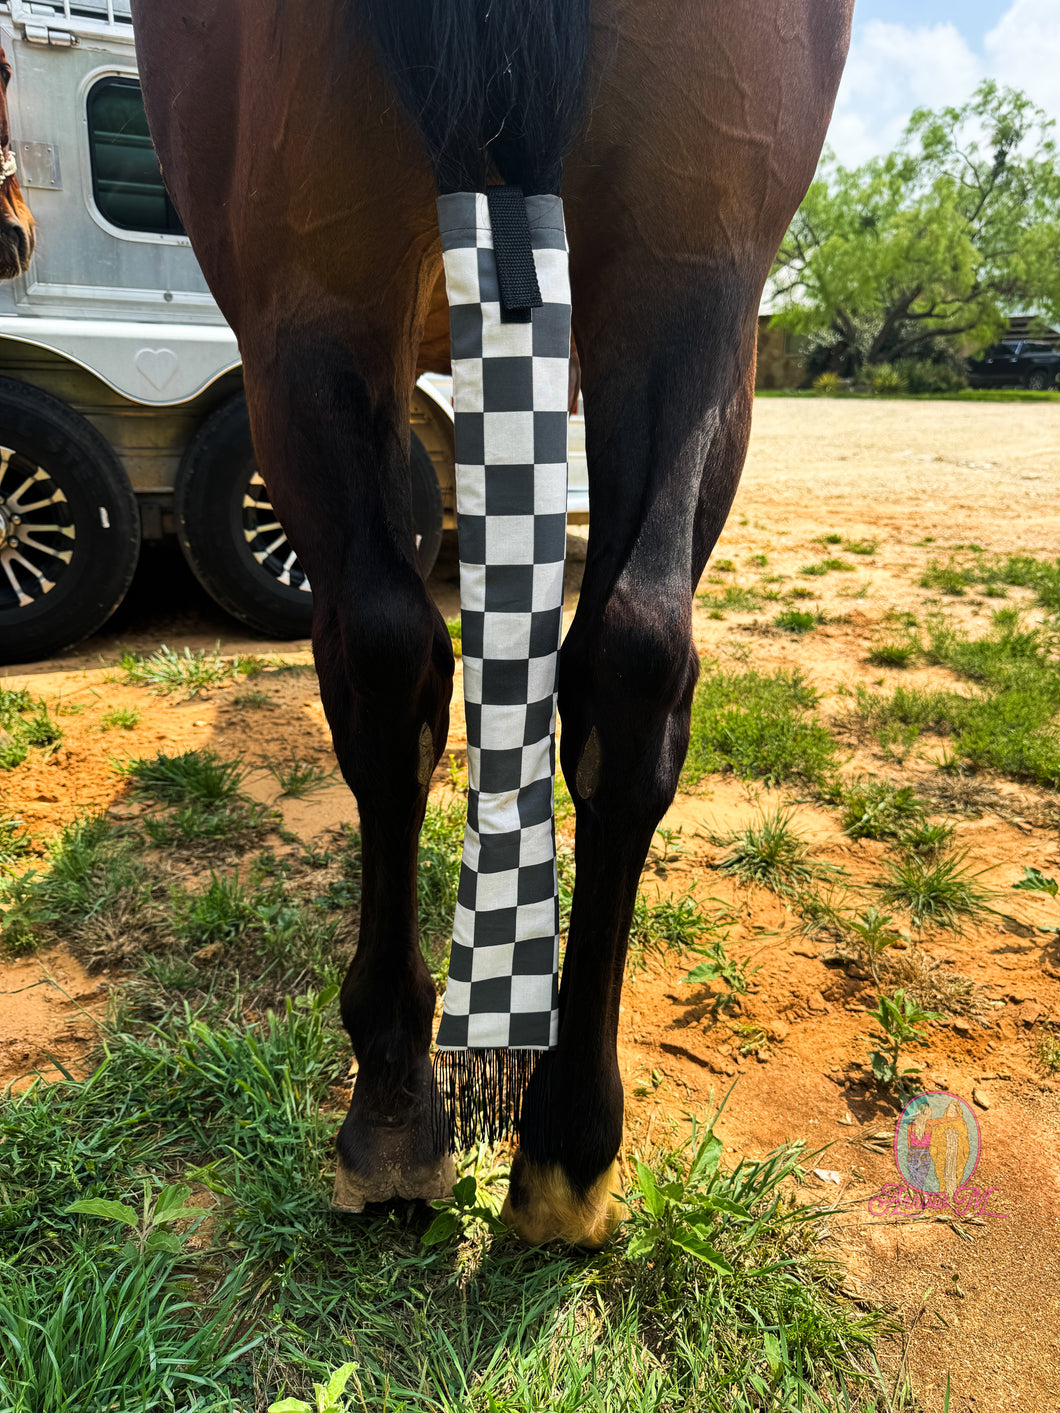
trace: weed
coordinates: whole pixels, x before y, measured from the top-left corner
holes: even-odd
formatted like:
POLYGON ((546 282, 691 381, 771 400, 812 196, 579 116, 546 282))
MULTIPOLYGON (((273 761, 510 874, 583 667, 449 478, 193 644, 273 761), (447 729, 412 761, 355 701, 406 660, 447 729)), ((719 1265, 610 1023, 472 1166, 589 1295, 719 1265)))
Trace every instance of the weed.
POLYGON ((725 842, 730 844, 729 851, 719 865, 722 870, 733 875, 743 884, 762 886, 782 896, 789 896, 821 876, 822 867, 810 861, 808 844, 792 827, 793 810, 780 807, 771 812, 761 811, 758 821, 732 833, 725 842))
POLYGON ((900 833, 900 842, 907 851, 913 854, 936 857, 948 850, 952 845, 955 834, 954 825, 943 822, 931 823, 925 821, 913 825, 900 833))
POLYGON ((1050 1028, 1046 1028, 1038 1035, 1036 1043, 1036 1057, 1043 1070, 1052 1074, 1060 1073, 1060 1034, 1050 1028))
POLYGON ((715 981, 721 981, 727 989, 714 997, 713 1003, 716 1011, 724 1011, 737 996, 746 994, 751 978, 759 968, 748 970, 746 961, 731 958, 726 951, 723 937, 714 935, 707 944, 695 950, 705 958, 684 977, 687 983, 697 985, 715 981))
POLYGON ((831 532, 814 538, 814 542, 823 545, 841 545, 843 536, 835 532, 831 532))
POLYGON ((221 656, 218 646, 212 653, 204 649, 193 652, 188 646, 180 653, 164 645, 148 657, 127 651, 119 658, 118 666, 126 683, 150 688, 159 695, 182 693, 192 696, 211 688, 222 686, 238 674, 243 662, 251 674, 260 670, 257 659, 231 660, 221 656))
POLYGON ((728 583, 720 593, 703 593, 699 595, 701 601, 719 610, 727 610, 739 613, 750 613, 760 609, 762 600, 759 592, 751 588, 728 583))
POLYGON ((458 659, 462 656, 462 628, 460 615, 446 621, 445 625, 451 641, 454 657, 458 659))
POLYGON ((934 590, 950 596, 958 597, 963 596, 971 580, 966 571, 952 559, 948 563, 944 564, 932 558, 918 581, 920 587, 934 590))
POLYGON ((784 597, 789 600, 794 601, 802 601, 815 599, 819 596, 811 589, 804 586, 795 586, 787 591, 784 597))
POLYGON ((850 539, 842 541, 842 549, 847 553, 862 556, 870 556, 876 553, 879 542, 875 539, 856 540, 850 539))
POLYGON ((822 577, 831 572, 852 572, 855 566, 848 561, 833 557, 827 557, 818 562, 801 567, 799 573, 808 577, 822 577))
POLYGON ((872 596, 872 581, 865 581, 859 585, 841 585, 836 589, 837 596, 845 599, 858 600, 864 600, 872 596))
POLYGON ((888 781, 859 776, 849 787, 840 787, 839 792, 842 805, 842 827, 851 838, 897 838, 912 826, 923 823, 924 807, 911 786, 898 786, 888 781))
POLYGON ((711 561, 711 566, 715 571, 728 573, 735 572, 736 566, 733 560, 728 558, 724 558, 711 561))
POLYGON ((707 670, 702 676, 693 700, 690 743, 683 775, 686 786, 698 783, 707 773, 729 769, 742 778, 760 778, 773 785, 796 777, 816 783, 834 771, 837 744, 828 731, 810 716, 819 696, 798 670, 767 675, 751 670, 740 672, 707 670))
POLYGON ((648 858, 654 854, 654 867, 656 872, 665 878, 669 863, 674 863, 687 856, 690 851, 682 840, 683 827, 679 826, 675 829, 660 826, 655 831, 663 843, 661 847, 653 845, 648 858))
POLYGON ((76 818, 49 845, 44 867, 30 870, 16 878, 0 880, 0 903, 7 903, 3 933, 4 945, 10 952, 23 952, 37 945, 60 926, 78 925, 83 933, 86 925, 143 896, 147 887, 144 866, 132 838, 114 828, 104 813, 89 813, 76 818))
POLYGON ((41 749, 50 754, 61 745, 64 738, 63 728, 51 716, 43 699, 34 699, 26 689, 0 689, 0 769, 14 769, 25 761, 31 748, 41 749))
POLYGON ((1053 898, 1057 898, 1060 886, 1055 878, 1043 874, 1038 868, 1024 865, 1024 878, 1011 885, 1012 889, 1043 893, 1053 898))
POLYGON ((878 1033, 870 1038, 886 1048, 871 1051, 869 1057, 873 1074, 881 1086, 895 1089, 900 1096, 905 1096, 907 1085, 919 1075, 920 1066, 900 1067, 900 1052, 911 1043, 924 1044, 925 1034, 920 1027, 923 1023, 943 1019, 939 1013, 924 1010, 900 988, 890 997, 878 994, 878 1007, 869 1012, 879 1027, 878 1033))
POLYGON ((102 730, 107 731, 115 729, 132 730, 139 724, 142 718, 142 712, 137 708, 129 707, 111 709, 102 716, 100 724, 102 730))
POLYGON ((872 665, 896 668, 906 668, 915 660, 918 650, 916 643, 909 640, 900 640, 893 638, 883 638, 872 644, 867 653, 867 659, 872 665))
POLYGON ((293 757, 285 762, 275 757, 264 760, 265 769, 277 780, 283 795, 292 798, 301 798, 327 787, 333 782, 334 771, 315 763, 298 761, 293 757))
POLYGON ((234 694, 232 698, 232 705, 238 709, 258 709, 269 705, 272 700, 270 694, 260 689, 249 689, 234 694))
POLYGON ((789 609, 777 614, 773 620, 774 625, 783 631, 800 635, 815 629, 822 620, 820 615, 804 610, 789 609))
POLYGON ((5 868, 16 861, 29 855, 32 851, 32 839, 24 827, 21 819, 0 815, 0 869, 5 868))
POLYGON ((941 860, 926 859, 911 853, 888 863, 889 878, 881 885, 883 900, 908 910, 912 924, 919 928, 934 926, 947 928, 960 932, 966 923, 983 921, 985 915, 994 911, 990 904, 997 894, 979 881, 987 869, 972 872, 966 865, 968 851, 964 850, 941 860))
POLYGON ((880 984, 879 972, 881 959, 886 951, 900 941, 900 934, 892 927, 893 917, 882 914, 874 907, 868 907, 864 913, 846 920, 846 927, 856 940, 855 947, 868 966, 876 985, 880 984))
POLYGON ((756 553, 747 557, 747 562, 750 567, 761 569, 767 567, 769 562, 767 556, 763 553, 756 553))
POLYGON ((313 1381, 314 1400, 312 1404, 298 1398, 287 1398, 269 1405, 267 1413, 345 1413, 345 1403, 343 1395, 350 1378, 356 1375, 357 1364, 350 1362, 342 1365, 330 1373, 326 1385, 313 1381))
POLYGON ((135 796, 170 805, 182 804, 208 806, 232 804, 240 798, 241 788, 250 771, 240 760, 225 760, 209 748, 199 748, 174 755, 159 751, 153 758, 136 758, 119 764, 116 768, 132 781, 132 791, 135 796))
POLYGON ((650 957, 661 961, 674 952, 680 953, 696 947, 700 939, 714 927, 715 923, 706 913, 690 891, 681 895, 662 894, 657 889, 656 900, 651 903, 643 893, 638 892, 629 937, 629 967, 634 970, 644 970, 650 957))

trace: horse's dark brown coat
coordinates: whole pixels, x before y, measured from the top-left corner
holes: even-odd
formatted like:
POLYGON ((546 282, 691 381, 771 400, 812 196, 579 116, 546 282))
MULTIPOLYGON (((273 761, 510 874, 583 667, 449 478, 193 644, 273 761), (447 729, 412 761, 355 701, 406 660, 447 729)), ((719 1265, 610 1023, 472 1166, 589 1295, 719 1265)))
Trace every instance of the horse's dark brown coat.
MULTIPOLYGON (((561 656, 562 763, 577 803, 577 885, 562 984, 560 1046, 537 1071, 527 1097, 512 1202, 532 1203, 533 1169, 558 1164, 576 1193, 589 1190, 618 1152, 623 1106, 615 1049, 624 956, 638 879, 654 830, 673 797, 685 749, 697 663, 691 640, 691 596, 736 491, 749 433, 759 299, 774 253, 815 169, 845 55, 853 0, 597 0, 593 9, 593 99, 588 124, 568 157, 563 190, 570 238, 575 334, 582 365, 591 502, 590 540, 578 611, 561 656), (591 738, 593 789, 578 797, 578 765, 591 738)), ((413 564, 407 465, 409 393, 418 370, 447 368, 448 349, 432 176, 415 134, 367 47, 351 35, 347 5, 286 0, 133 0, 148 113, 168 184, 212 289, 240 339, 255 442, 269 491, 315 590, 314 642, 323 698, 341 766, 360 803, 364 870, 361 938, 342 996, 342 1014, 359 1060, 359 1081, 338 1143, 341 1163, 369 1173, 400 1130, 410 1166, 429 1160, 429 1042, 434 993, 415 940, 415 843, 426 802, 419 748, 425 723, 439 759, 445 744, 453 665, 448 636, 413 564)))

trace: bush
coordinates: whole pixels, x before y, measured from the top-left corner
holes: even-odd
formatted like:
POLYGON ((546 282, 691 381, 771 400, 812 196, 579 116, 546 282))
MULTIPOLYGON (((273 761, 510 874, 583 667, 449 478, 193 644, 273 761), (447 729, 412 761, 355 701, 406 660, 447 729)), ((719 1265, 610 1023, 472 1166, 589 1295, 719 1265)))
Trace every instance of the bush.
POLYGON ((864 370, 864 376, 869 386, 873 392, 879 395, 895 395, 907 391, 907 383, 900 370, 891 364, 884 363, 871 366, 864 370))
POLYGON ((926 360, 903 359, 896 361, 892 368, 904 379, 910 393, 925 394, 955 392, 967 386, 967 377, 960 369, 950 364, 926 360))
POLYGON ((813 390, 819 393, 827 395, 833 395, 841 391, 843 387, 843 381, 839 374, 826 370, 813 379, 812 386, 813 390))

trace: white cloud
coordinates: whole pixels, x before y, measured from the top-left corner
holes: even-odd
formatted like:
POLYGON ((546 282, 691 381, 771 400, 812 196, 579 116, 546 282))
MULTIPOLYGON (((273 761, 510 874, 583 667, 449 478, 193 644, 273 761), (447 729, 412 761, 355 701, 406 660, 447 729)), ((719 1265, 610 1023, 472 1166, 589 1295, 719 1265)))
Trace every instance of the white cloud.
MULTIPOLYGON (((937 107, 966 100, 984 73, 983 63, 952 22, 913 26, 875 20, 856 28, 848 62, 840 90, 828 140, 844 165, 855 165, 895 147, 913 109, 919 106, 937 107)), ((1060 0, 1046 1, 1060 11, 1060 0)), ((1000 31, 1008 20, 1008 15, 996 29, 1000 31)), ((1025 0, 1016 0, 1015 8, 1020 8, 1025 0)))
POLYGON ((1025 90, 1036 104, 1044 108, 1054 117, 1060 116, 1060 0, 1015 0, 1009 10, 985 37, 986 71, 1001 82, 1025 90))

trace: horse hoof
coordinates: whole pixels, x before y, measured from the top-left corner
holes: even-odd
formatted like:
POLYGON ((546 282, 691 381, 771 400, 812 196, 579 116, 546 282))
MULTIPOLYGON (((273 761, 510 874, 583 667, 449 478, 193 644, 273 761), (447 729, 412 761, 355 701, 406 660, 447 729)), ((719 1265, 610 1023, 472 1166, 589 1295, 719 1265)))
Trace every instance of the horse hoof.
POLYGON ((616 1162, 595 1181, 587 1194, 576 1193, 559 1165, 536 1166, 517 1153, 513 1164, 509 1191, 502 1208, 501 1219, 525 1244, 538 1245, 557 1240, 595 1251, 606 1244, 623 1218, 625 1208, 620 1199, 621 1185, 616 1162))
POLYGON ((386 1164, 370 1174, 359 1174, 346 1167, 340 1160, 337 1166, 331 1202, 333 1210, 349 1213, 361 1213, 367 1204, 384 1202, 394 1198, 432 1200, 449 1197, 457 1178, 452 1157, 446 1154, 422 1166, 405 1168, 397 1164, 386 1164))

